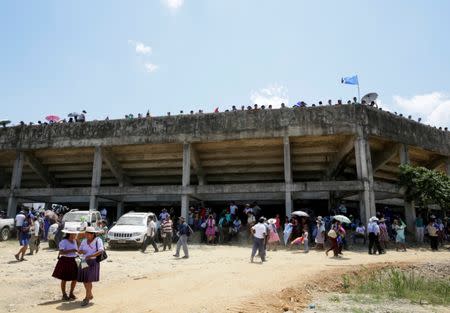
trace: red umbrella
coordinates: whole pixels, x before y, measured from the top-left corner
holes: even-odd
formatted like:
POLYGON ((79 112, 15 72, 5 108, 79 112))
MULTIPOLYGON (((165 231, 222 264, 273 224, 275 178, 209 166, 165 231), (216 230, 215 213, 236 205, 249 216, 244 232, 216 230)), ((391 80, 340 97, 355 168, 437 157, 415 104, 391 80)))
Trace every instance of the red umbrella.
POLYGON ((58 122, 60 119, 61 118, 55 115, 50 115, 45 118, 45 119, 50 122, 58 122))

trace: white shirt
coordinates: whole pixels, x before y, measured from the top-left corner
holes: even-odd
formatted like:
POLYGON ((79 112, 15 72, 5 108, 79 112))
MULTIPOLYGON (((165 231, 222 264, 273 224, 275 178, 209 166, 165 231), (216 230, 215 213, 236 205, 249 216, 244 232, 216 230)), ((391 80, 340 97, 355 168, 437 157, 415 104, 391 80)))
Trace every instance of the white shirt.
POLYGON ((35 236, 39 236, 39 234, 40 224, 38 220, 37 219, 34 223, 34 234, 35 236))
POLYGON ((26 217, 24 214, 20 213, 16 215, 16 226, 20 227, 22 226, 24 221, 26 217))
POLYGON ((156 223, 152 220, 151 220, 148 225, 147 228, 147 236, 152 237, 156 235, 156 223))
MULTIPOLYGON (((78 250, 77 244, 76 240, 73 240, 72 242, 67 239, 63 239, 59 244, 59 250, 78 250)), ((77 253, 75 252, 70 252, 72 253, 65 254, 62 256, 69 257, 77 257, 77 253)))
POLYGON ((365 227, 363 226, 359 227, 356 228, 356 233, 363 234, 365 234, 365 227))
POLYGON ((254 236, 257 238, 261 239, 265 238, 266 232, 266 226, 262 223, 258 223, 252 227, 252 230, 254 230, 254 236))
POLYGON ((231 205, 230 208, 230 214, 235 215, 237 210, 238 209, 236 205, 231 205))
POLYGON ((87 243, 87 239, 84 239, 81 243, 79 249, 85 252, 84 256, 88 257, 97 252, 98 251, 102 251, 104 250, 103 243, 101 239, 97 237, 89 244, 87 243))
POLYGON ((376 222, 372 222, 368 224, 368 233, 375 233, 376 235, 380 233, 380 230, 378 224, 376 222))

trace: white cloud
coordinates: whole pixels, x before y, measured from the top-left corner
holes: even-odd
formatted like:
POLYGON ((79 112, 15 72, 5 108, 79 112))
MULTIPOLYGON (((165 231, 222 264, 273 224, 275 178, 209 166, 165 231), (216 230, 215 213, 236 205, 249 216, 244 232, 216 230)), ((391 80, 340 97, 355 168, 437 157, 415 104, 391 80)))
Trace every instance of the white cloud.
POLYGON ((179 8, 184 4, 184 0, 163 0, 164 3, 171 9, 175 10, 179 8))
POLYGON ((146 70, 151 73, 151 72, 155 72, 159 67, 160 66, 150 63, 146 63, 145 66, 146 70))
POLYGON ((289 101, 288 92, 287 88, 281 85, 273 84, 261 89, 256 91, 252 91, 250 97, 252 104, 258 104, 258 106, 265 105, 265 106, 272 105, 273 108, 279 108, 283 102, 288 105, 289 101))
POLYGON ((378 105, 392 112, 396 112, 405 116, 411 115, 416 122, 419 117, 422 119, 422 123, 433 126, 442 127, 446 127, 450 126, 450 99, 449 95, 436 91, 429 93, 420 95, 416 95, 410 98, 399 96, 394 96, 392 104, 385 103, 379 100, 377 101, 378 105))
POLYGON ((410 98, 406 98, 399 96, 393 96, 393 108, 397 108, 399 113, 403 113, 404 116, 412 115, 417 121, 417 118, 421 117, 424 123, 436 126, 448 127, 450 124, 450 97, 447 95, 440 92, 433 92, 428 94, 416 95, 410 98))
POLYGON ((129 40, 129 43, 133 45, 137 54, 141 54, 148 55, 152 53, 152 48, 149 46, 147 46, 143 43, 142 42, 129 40))

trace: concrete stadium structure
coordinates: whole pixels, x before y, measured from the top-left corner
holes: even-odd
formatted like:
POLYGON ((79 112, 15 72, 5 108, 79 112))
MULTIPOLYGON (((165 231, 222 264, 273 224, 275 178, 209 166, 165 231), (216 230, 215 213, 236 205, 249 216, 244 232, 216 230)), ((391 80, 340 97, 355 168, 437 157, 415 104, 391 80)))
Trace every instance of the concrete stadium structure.
POLYGON ((18 202, 41 202, 88 206, 93 209, 100 205, 115 206, 118 215, 123 213, 125 204, 142 205, 161 205, 176 204, 181 206, 181 214, 186 216, 190 200, 208 203, 217 203, 232 200, 268 202, 283 205, 286 215, 290 214, 296 201, 303 199, 316 199, 331 202, 342 199, 357 203, 363 221, 375 214, 377 204, 390 203, 404 206, 407 219, 410 223, 415 215, 412 203, 404 203, 401 191, 397 185, 399 164, 410 163, 450 173, 450 133, 367 106, 354 105, 290 108, 173 116, 136 119, 57 124, 45 126, 19 126, 0 129, 0 206, 8 209, 8 215, 14 215, 18 202))

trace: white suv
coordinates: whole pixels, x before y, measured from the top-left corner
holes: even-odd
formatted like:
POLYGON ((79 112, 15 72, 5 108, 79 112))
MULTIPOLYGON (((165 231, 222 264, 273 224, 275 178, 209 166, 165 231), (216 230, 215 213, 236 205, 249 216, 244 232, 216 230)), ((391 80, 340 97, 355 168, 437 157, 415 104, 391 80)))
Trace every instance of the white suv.
POLYGON ((155 215, 152 213, 129 212, 120 217, 116 224, 109 230, 107 238, 108 242, 110 248, 114 248, 120 245, 132 246, 136 246, 140 247, 147 238, 147 225, 150 218, 155 218, 155 215))
POLYGON ((97 222, 101 220, 101 216, 100 212, 96 211, 81 211, 77 209, 72 209, 67 213, 63 216, 64 228, 69 229, 80 231, 84 231, 83 227, 90 226, 97 227, 97 222), (83 225, 82 220, 83 218, 88 225, 83 225))

